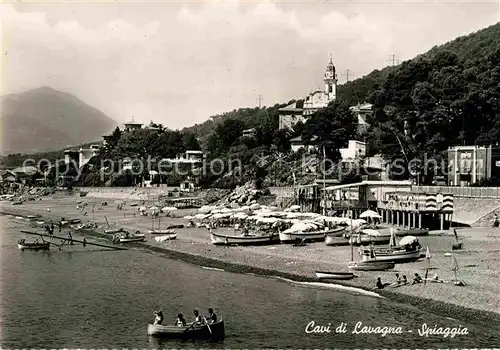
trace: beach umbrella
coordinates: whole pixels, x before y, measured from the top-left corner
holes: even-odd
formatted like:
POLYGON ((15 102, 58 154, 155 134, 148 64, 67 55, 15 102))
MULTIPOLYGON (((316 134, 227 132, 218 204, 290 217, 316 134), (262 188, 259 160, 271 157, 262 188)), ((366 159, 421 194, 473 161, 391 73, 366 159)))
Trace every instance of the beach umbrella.
POLYGON ((405 236, 399 241, 399 245, 402 246, 406 245, 411 244, 417 240, 418 239, 414 236, 405 236))
POLYGON ((394 228, 392 228, 390 229, 391 235, 389 245, 390 247, 394 247, 397 246, 396 237, 395 233, 394 228))
POLYGON ((163 212, 175 211, 178 209, 175 207, 164 207, 160 210, 163 212))
POLYGON ((381 216, 376 212, 371 210, 367 210, 360 214, 359 218, 381 218, 381 216))

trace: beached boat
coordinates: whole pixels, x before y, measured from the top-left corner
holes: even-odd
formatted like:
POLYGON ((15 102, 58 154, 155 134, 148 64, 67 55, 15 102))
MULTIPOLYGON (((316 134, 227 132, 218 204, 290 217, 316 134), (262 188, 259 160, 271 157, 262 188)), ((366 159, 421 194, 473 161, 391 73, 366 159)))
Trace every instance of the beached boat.
POLYGON ((175 232, 170 229, 151 229, 147 231, 149 232, 147 233, 152 234, 175 234, 175 232))
POLYGON ((298 240, 303 240, 301 241, 308 242, 321 241, 325 239, 325 231, 298 232, 288 232, 284 231, 279 233, 279 238, 282 243, 294 243, 298 240))
POLYGON ((211 243, 215 245, 228 245, 232 244, 241 245, 256 245, 273 244, 279 242, 279 237, 277 234, 259 235, 249 235, 245 236, 227 235, 219 234, 211 232, 211 243))
POLYGON ((319 271, 315 271, 316 275, 318 279, 326 279, 347 280, 352 279, 354 278, 354 274, 350 272, 333 272, 319 271))
POLYGON ((325 235, 325 245, 330 246, 336 246, 349 245, 349 239, 346 238, 342 236, 325 235))
POLYGON ((144 235, 139 236, 133 235, 132 235, 128 237, 120 237, 119 239, 119 243, 124 243, 141 242, 146 240, 146 239, 144 235))
POLYGON ((43 250, 49 250, 50 248, 50 243, 48 242, 35 243, 21 242, 22 241, 18 242, 18 249, 23 250, 36 250, 34 251, 43 250))
POLYGON ((124 232, 124 229, 122 228, 118 228, 120 229, 112 229, 104 230, 104 233, 109 234, 114 234, 122 232, 124 232))
POLYGON ((390 240, 391 236, 390 232, 384 232, 382 233, 377 230, 369 229, 363 229, 360 234, 353 234, 353 245, 371 244, 369 243, 378 244, 388 244, 390 240))
POLYGON ((394 268, 395 264, 394 262, 384 261, 379 261, 369 260, 371 261, 367 261, 355 262, 348 265, 348 268, 353 270, 364 271, 382 271, 394 268))
POLYGON ((429 229, 419 228, 410 228, 412 229, 407 229, 397 230, 397 235, 400 236, 409 236, 407 235, 416 236, 425 236, 429 235, 429 229))
POLYGON ((79 231, 85 228, 86 225, 84 224, 81 224, 77 225, 71 225, 70 228, 75 231, 79 231))
POLYGON ((372 260, 381 261, 389 261, 397 263, 415 261, 419 259, 421 255, 421 250, 419 249, 407 251, 405 248, 399 247, 384 249, 378 249, 374 250, 374 257, 375 258, 371 257, 371 253, 369 249, 366 249, 361 253, 363 261, 374 261, 372 260))
POLYGON ((224 322, 222 319, 217 322, 203 325, 199 324, 188 324, 186 327, 169 325, 157 325, 149 324, 147 330, 148 335, 161 337, 182 339, 205 340, 223 340, 225 337, 225 331, 224 322))
POLYGON ((176 233, 172 233, 170 234, 165 235, 161 236, 158 236, 154 237, 155 241, 160 242, 176 239, 177 238, 177 234, 176 233))

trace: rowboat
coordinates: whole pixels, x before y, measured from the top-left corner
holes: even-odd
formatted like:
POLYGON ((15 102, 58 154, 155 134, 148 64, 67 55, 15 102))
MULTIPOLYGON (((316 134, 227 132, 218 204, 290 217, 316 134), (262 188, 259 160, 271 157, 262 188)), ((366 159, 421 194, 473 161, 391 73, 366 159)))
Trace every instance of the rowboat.
POLYGON ((249 235, 245 236, 227 235, 218 234, 211 232, 211 243, 215 245, 227 245, 231 244, 242 245, 258 245, 273 244, 279 242, 279 236, 275 234, 263 235, 249 235))
POLYGON ((389 233, 380 233, 379 231, 371 229, 363 229, 360 234, 353 234, 353 245, 370 244, 370 243, 377 244, 388 244, 392 235, 388 232, 389 233))
POLYGON ((176 233, 173 233, 165 235, 161 236, 157 236, 153 238, 158 242, 161 242, 175 239, 177 238, 177 234, 176 233))
POLYGON ((114 234, 122 232, 124 232, 123 228, 118 228, 120 229, 112 229, 104 230, 104 233, 109 234, 114 234))
POLYGON ((342 236, 337 236, 329 235, 329 234, 325 236, 325 245, 330 246, 334 246, 349 245, 349 239, 346 238, 342 236))
POLYGON ((326 279, 347 280, 352 279, 354 278, 354 274, 350 272, 333 272, 319 271, 315 271, 316 275, 318 279, 326 279))
POLYGON ((175 232, 170 229, 151 229, 147 231, 149 232, 147 233, 154 234, 174 234, 175 232))
POLYGON ((222 319, 214 323, 206 324, 188 324, 186 327, 169 325, 158 325, 148 324, 147 331, 148 335, 161 337, 182 339, 205 340, 223 340, 225 337, 224 321, 222 319))
POLYGON ((124 237, 120 237, 119 239, 119 243, 128 243, 137 242, 141 242, 146 240, 145 236, 129 236, 128 238, 124 237))
POLYGON ((364 261, 374 261, 372 260, 381 261, 388 261, 397 263, 413 261, 420 259, 421 251, 420 249, 408 251, 403 248, 399 247, 392 249, 391 248, 382 250, 383 249, 378 249, 374 250, 374 258, 372 258, 370 250, 366 249, 361 253, 362 259, 364 261))
POLYGON ((411 228, 413 229, 408 229, 398 230, 397 232, 398 236, 409 236, 407 235, 416 236, 425 236, 429 235, 429 231, 428 229, 420 228, 411 228))
POLYGON ((79 224, 81 223, 81 219, 75 218, 77 219, 70 219, 69 222, 71 224, 79 224))
POLYGON ((71 225, 70 228, 75 231, 79 231, 85 228, 85 224, 80 224, 78 225, 71 225))
POLYGON ((28 242, 20 243, 19 241, 18 245, 18 249, 23 250, 36 250, 34 251, 43 250, 49 250, 50 248, 50 244, 49 242, 35 243, 26 243, 28 242))
POLYGON ((340 237, 344 235, 346 231, 346 227, 341 227, 343 226, 324 231, 325 236, 336 237, 340 237))
POLYGON ((279 233, 279 238, 282 243, 293 243, 299 240, 303 241, 308 242, 320 241, 325 239, 325 231, 298 232, 288 232, 284 231, 279 233))
POLYGON ((382 271, 390 269, 393 269, 395 265, 394 262, 386 261, 378 261, 371 260, 367 261, 355 262, 348 265, 348 268, 353 270, 364 271, 382 271))

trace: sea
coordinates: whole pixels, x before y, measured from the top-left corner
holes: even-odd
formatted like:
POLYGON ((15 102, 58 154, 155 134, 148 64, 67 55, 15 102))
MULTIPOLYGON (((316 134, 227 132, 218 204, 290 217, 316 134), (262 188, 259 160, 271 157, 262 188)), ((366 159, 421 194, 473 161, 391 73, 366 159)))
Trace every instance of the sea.
POLYGON ((95 247, 77 245, 53 249, 47 252, 19 251, 16 242, 25 236, 19 231, 28 225, 2 215, 0 237, 0 259, 1 263, 0 286, 0 344, 3 349, 34 348, 123 348, 146 349, 173 348, 388 348, 484 348, 498 346, 500 342, 500 331, 462 318, 459 313, 454 320, 386 299, 334 290, 322 286, 292 283, 270 277, 231 273, 193 265, 188 262, 173 260, 147 250, 112 251, 95 247), (195 308, 206 314, 210 306, 225 320, 226 336, 222 342, 168 340, 147 336, 147 325, 154 320, 153 311, 162 310, 167 324, 173 323, 178 313, 183 313, 189 321, 195 308), (425 324, 429 327, 454 328, 461 330, 460 336, 419 334, 425 324), (401 334, 377 334, 355 333, 364 326, 401 328, 401 334), (324 333, 311 332, 314 328, 311 321, 316 327, 324 333))

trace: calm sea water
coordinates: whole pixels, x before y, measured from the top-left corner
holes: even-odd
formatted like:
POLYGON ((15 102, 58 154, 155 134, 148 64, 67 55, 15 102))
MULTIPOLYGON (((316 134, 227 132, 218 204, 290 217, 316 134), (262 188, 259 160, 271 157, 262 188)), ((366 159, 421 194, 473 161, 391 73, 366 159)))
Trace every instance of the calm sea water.
POLYGON ((335 347, 340 348, 365 348, 388 347, 401 348, 444 347, 492 347, 500 343, 498 330, 471 324, 466 320, 452 320, 383 299, 349 294, 331 290, 307 288, 268 278, 209 270, 144 251, 106 251, 95 248, 76 246, 48 252, 22 252, 17 249, 17 240, 24 236, 18 231, 25 226, 1 216, 0 247, 1 272, 0 281, 0 345, 4 348, 171 348, 175 347, 190 348, 260 348, 264 347, 311 348, 335 347), (226 324, 226 339, 222 343, 166 341, 148 337, 146 333, 147 324, 153 320, 152 311, 162 309, 168 323, 173 322, 177 313, 182 312, 190 318, 192 309, 198 308, 205 313, 209 306, 224 317, 226 324), (450 339, 441 336, 421 337, 417 332, 423 323, 445 327, 467 327, 469 334, 450 339), (375 335, 351 334, 357 321, 369 326, 402 326, 405 331, 404 335, 375 335), (321 325, 332 324, 332 330, 343 321, 347 323, 347 334, 305 334, 306 325, 312 320, 321 325))

